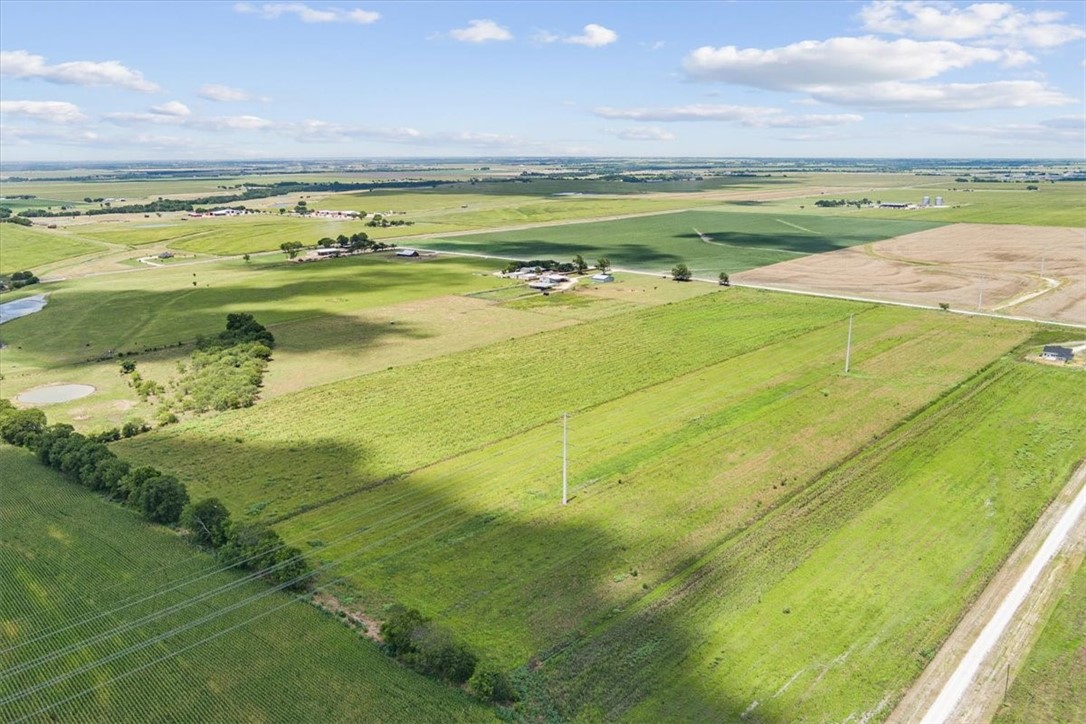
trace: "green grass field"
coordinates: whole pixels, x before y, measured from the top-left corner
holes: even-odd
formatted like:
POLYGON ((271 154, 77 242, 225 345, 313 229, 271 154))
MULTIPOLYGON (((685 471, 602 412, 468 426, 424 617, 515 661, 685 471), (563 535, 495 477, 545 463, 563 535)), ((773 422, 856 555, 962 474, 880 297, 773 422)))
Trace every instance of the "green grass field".
POLYGON ((564 225, 517 231, 461 236, 422 242, 421 246, 442 250, 477 252, 518 259, 547 258, 567 260, 579 253, 591 263, 600 256, 606 256, 619 268, 667 273, 675 263, 685 262, 696 275, 715 277, 721 271, 732 273, 780 262, 800 256, 828 251, 937 227, 938 222, 864 219, 788 214, 726 213, 718 211, 686 211, 638 218, 564 225))
POLYGON ((1006 359, 975 379, 971 374, 1025 340, 1030 328, 1001 322, 729 289, 682 303, 611 317, 278 398, 254 410, 224 415, 123 442, 119 454, 179 473, 196 495, 220 494, 241 517, 269 518, 319 560, 346 559, 336 570, 350 596, 371 612, 394 600, 417 606, 508 667, 538 658, 548 663, 534 679, 543 703, 571 716, 732 719, 759 698, 764 719, 841 718, 894 702, 1085 450, 1083 414, 1074 404, 1078 375, 1006 359), (574 413, 573 502, 558 507, 559 415, 574 413), (845 318, 857 313, 853 374, 840 375, 845 318), (911 560, 917 530, 957 554, 911 560), (981 458, 968 453, 998 429, 1013 442, 981 458), (806 683, 771 704, 764 700, 795 675, 806 683), (787 634, 764 611, 788 609, 788 625, 787 634), (868 571, 876 582, 856 593, 857 571, 868 571), (980 514, 989 533, 969 539, 980 514), (911 421, 928 402, 949 391, 950 396, 911 421), (745 661, 715 673, 714 659, 745 661), (1003 483, 994 483, 987 470, 1007 470, 1003 483), (867 686, 845 685, 862 670, 867 686), (795 638, 792 648, 770 643, 783 636, 795 638), (859 452, 858 461, 824 473, 859 452), (912 593, 913 577, 929 581, 912 593), (616 689, 605 681, 637 681, 616 689))
POLYGON ((1059 598, 1055 608, 1020 672, 1011 686, 1004 706, 994 719, 1001 724, 1010 724, 1014 722, 1077 722, 1086 720, 1086 566, 1080 561, 1077 571, 1059 598))
POLYGON ((71 238, 61 232, 5 223, 0 225, 0 274, 9 274, 17 271, 32 270, 40 275, 44 269, 57 262, 99 251, 106 251, 108 246, 88 240, 71 238))
POLYGON ((355 720, 416 722, 487 721, 494 715, 459 691, 436 684, 390 661, 371 643, 297 598, 229 572, 217 572, 215 559, 191 548, 170 531, 144 522, 133 512, 103 501, 38 464, 31 454, 0 444, 4 484, 0 486, 0 662, 0 719, 7 721, 250 721, 279 722, 355 720))

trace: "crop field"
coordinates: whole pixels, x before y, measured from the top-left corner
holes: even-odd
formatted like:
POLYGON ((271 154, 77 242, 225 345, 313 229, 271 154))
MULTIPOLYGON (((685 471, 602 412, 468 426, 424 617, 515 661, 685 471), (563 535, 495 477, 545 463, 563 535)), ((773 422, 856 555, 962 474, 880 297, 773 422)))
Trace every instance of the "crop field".
POLYGON ((686 211, 638 218, 564 225, 534 229, 463 236, 427 241, 420 245, 440 250, 477 252, 512 258, 544 258, 567 259, 578 253, 591 262, 599 256, 607 256, 619 268, 666 273, 677 262, 685 262, 696 275, 714 276, 721 271, 733 273, 804 256, 871 242, 940 226, 938 222, 860 219, 782 214, 732 213, 717 211, 686 211))
POLYGON ((737 211, 797 213, 807 216, 832 216, 848 218, 875 218, 893 220, 1014 224, 1037 226, 1086 227, 1086 214, 1081 201, 1086 190, 1086 183, 1066 182, 1043 184, 1035 191, 1026 191, 1023 184, 951 184, 952 188, 947 188, 948 178, 932 184, 885 187, 861 187, 851 191, 835 191, 823 195, 815 194, 773 201, 735 201, 722 203, 722 208, 737 211), (865 197, 873 201, 919 204, 925 195, 929 197, 943 196, 944 206, 913 209, 859 209, 849 206, 822 208, 815 206, 816 201, 828 199, 860 200, 865 197))
POLYGON ((1029 721, 1073 722, 1086 720, 1086 566, 1080 561, 1077 572, 1059 599, 1057 605, 1020 672, 1009 689, 1004 706, 994 720, 1000 724, 1029 721))
POLYGON ((53 230, 47 230, 10 224, 0 224, 0 243, 3 251, 0 255, 0 274, 9 274, 17 271, 32 270, 40 275, 44 269, 57 262, 107 249, 105 245, 86 240, 70 238, 53 230))
POLYGON ((69 721, 326 721, 364 718, 383 721, 485 721, 493 718, 489 711, 460 692, 427 680, 390 661, 372 643, 292 596, 228 571, 218 571, 214 558, 195 551, 169 530, 146 524, 133 512, 104 502, 37 463, 29 453, 0 444, 0 465, 6 473, 0 491, 0 666, 0 721, 69 721))

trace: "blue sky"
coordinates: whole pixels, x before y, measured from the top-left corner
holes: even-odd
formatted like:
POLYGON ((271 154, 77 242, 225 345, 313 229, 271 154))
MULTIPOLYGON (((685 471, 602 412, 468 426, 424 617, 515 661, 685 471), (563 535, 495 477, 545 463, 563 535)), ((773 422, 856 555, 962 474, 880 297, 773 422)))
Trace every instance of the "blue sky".
POLYGON ((460 2, 4 2, 0 3, 0 159, 58 161, 520 155, 863 157, 1086 157, 1086 2, 957 3, 941 2, 460 2))

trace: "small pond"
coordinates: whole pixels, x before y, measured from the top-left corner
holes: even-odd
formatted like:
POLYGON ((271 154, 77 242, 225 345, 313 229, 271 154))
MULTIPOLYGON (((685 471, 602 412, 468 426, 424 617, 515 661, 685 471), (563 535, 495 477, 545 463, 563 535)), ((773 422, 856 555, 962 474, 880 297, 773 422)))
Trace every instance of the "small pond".
POLYGON ((0 324, 41 311, 46 304, 46 295, 40 294, 0 304, 0 324))
POLYGON ((95 392, 95 387, 84 384, 69 384, 45 385, 30 389, 16 396, 16 401, 26 404, 48 404, 66 402, 82 398, 95 392))

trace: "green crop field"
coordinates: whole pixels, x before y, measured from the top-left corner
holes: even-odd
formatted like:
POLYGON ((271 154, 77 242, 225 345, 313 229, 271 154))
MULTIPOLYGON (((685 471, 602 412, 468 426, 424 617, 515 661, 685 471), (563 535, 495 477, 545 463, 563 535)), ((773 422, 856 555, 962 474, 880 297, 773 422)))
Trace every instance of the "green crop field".
POLYGON ((0 274, 9 274, 17 271, 32 270, 40 275, 44 269, 57 262, 95 252, 108 250, 106 245, 87 240, 71 238, 61 232, 6 223, 0 225, 0 274))
POLYGON ((994 720, 1003 724, 1017 722, 1086 722, 1086 565, 1080 560, 1077 571, 1059 598, 1055 608, 1007 695, 1005 704, 994 720))
POLYGON ((816 215, 733 213, 717 211, 688 211, 612 221, 572 224, 525 230, 462 236, 423 242, 422 246, 442 250, 479 252, 510 258, 551 258, 565 260, 579 253, 590 263, 600 256, 607 256, 617 267, 665 273, 676 263, 685 262, 696 275, 714 276, 721 271, 734 273, 791 259, 937 227, 939 222, 845 218, 816 215))
POLYGON ((0 444, 4 484, 0 486, 0 715, 2 721, 255 721, 278 722, 353 720, 416 722, 491 721, 494 715, 459 691, 436 684, 390 661, 370 642, 294 597, 230 572, 217 572, 215 559, 190 548, 173 532, 144 522, 133 512, 103 501, 38 464, 31 454, 0 444))

